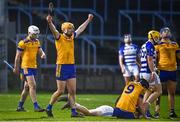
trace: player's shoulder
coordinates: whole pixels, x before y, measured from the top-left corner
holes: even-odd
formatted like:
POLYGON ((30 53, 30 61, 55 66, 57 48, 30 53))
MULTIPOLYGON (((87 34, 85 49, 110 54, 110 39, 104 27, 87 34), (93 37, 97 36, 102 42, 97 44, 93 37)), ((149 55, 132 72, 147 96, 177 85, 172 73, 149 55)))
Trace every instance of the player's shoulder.
POLYGON ((23 39, 19 41, 18 44, 19 45, 24 45, 26 43, 26 39, 23 39))
POLYGON ((154 48, 154 44, 153 46, 152 42, 148 41, 146 43, 146 48, 154 48))

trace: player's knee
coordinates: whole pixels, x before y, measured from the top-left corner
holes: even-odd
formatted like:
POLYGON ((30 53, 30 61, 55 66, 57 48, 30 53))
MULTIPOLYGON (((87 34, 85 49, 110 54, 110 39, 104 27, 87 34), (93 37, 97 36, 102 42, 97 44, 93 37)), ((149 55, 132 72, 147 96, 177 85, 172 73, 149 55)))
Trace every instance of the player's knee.
POLYGON ((29 91, 29 86, 27 85, 24 87, 25 91, 29 91))
POLYGON ((69 95, 75 95, 76 94, 76 90, 75 89, 71 89, 69 90, 68 91, 69 95))
POLYGON ((62 89, 57 89, 57 91, 56 91, 59 96, 64 93, 64 90, 62 89))
POLYGON ((33 84, 29 85, 29 88, 35 90, 36 90, 36 84, 33 84))
POLYGON ((171 91, 169 91, 169 95, 173 97, 175 96, 175 91, 173 90, 171 91))

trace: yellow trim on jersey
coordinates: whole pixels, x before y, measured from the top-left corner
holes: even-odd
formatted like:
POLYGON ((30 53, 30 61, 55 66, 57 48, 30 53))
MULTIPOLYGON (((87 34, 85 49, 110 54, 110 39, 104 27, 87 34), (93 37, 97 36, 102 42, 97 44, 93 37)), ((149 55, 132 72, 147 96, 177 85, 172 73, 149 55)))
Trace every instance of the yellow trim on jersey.
POLYGON ((56 77, 60 77, 61 75, 61 69, 62 65, 58 64, 57 63, 56 72, 56 77))

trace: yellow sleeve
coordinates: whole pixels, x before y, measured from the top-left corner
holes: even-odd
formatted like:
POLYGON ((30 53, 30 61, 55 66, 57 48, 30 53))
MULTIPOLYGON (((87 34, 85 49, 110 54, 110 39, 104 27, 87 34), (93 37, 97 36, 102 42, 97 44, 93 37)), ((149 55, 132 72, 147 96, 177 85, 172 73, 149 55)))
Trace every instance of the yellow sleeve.
POLYGON ((155 45, 155 48, 156 52, 159 52, 159 46, 157 45, 155 45))
POLYGON ((21 40, 18 44, 17 50, 18 49, 19 51, 23 51, 25 48, 25 46, 24 41, 21 40))

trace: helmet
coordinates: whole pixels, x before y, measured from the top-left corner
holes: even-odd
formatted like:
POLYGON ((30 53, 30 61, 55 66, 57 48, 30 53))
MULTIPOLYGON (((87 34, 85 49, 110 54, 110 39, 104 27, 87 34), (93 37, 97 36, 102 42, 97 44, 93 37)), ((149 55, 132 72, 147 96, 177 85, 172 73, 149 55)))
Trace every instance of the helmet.
POLYGON ((124 34, 124 42, 127 43, 131 43, 132 41, 131 34, 124 34))
POLYGON ((166 31, 170 32, 170 29, 167 27, 163 27, 165 28, 161 28, 160 31, 161 34, 166 31))
POLYGON ((163 27, 165 28, 161 28, 160 31, 161 37, 166 38, 171 38, 172 34, 171 36, 171 32, 169 28, 167 27, 163 27), (164 31, 165 34, 163 34, 164 31))
POLYGON ((64 22, 63 24, 62 22, 61 29, 63 32, 67 30, 67 29, 71 29, 74 30, 74 25, 72 23, 68 22, 64 22))
POLYGON ((148 32, 148 39, 151 39, 157 43, 159 41, 160 37, 160 33, 158 31, 152 30, 148 32))
POLYGON ((149 88, 149 84, 147 80, 143 79, 140 79, 140 83, 144 88, 148 89, 149 88))
POLYGON ((33 25, 32 25, 28 27, 28 33, 33 34, 39 34, 40 32, 39 28, 37 26, 33 25))

